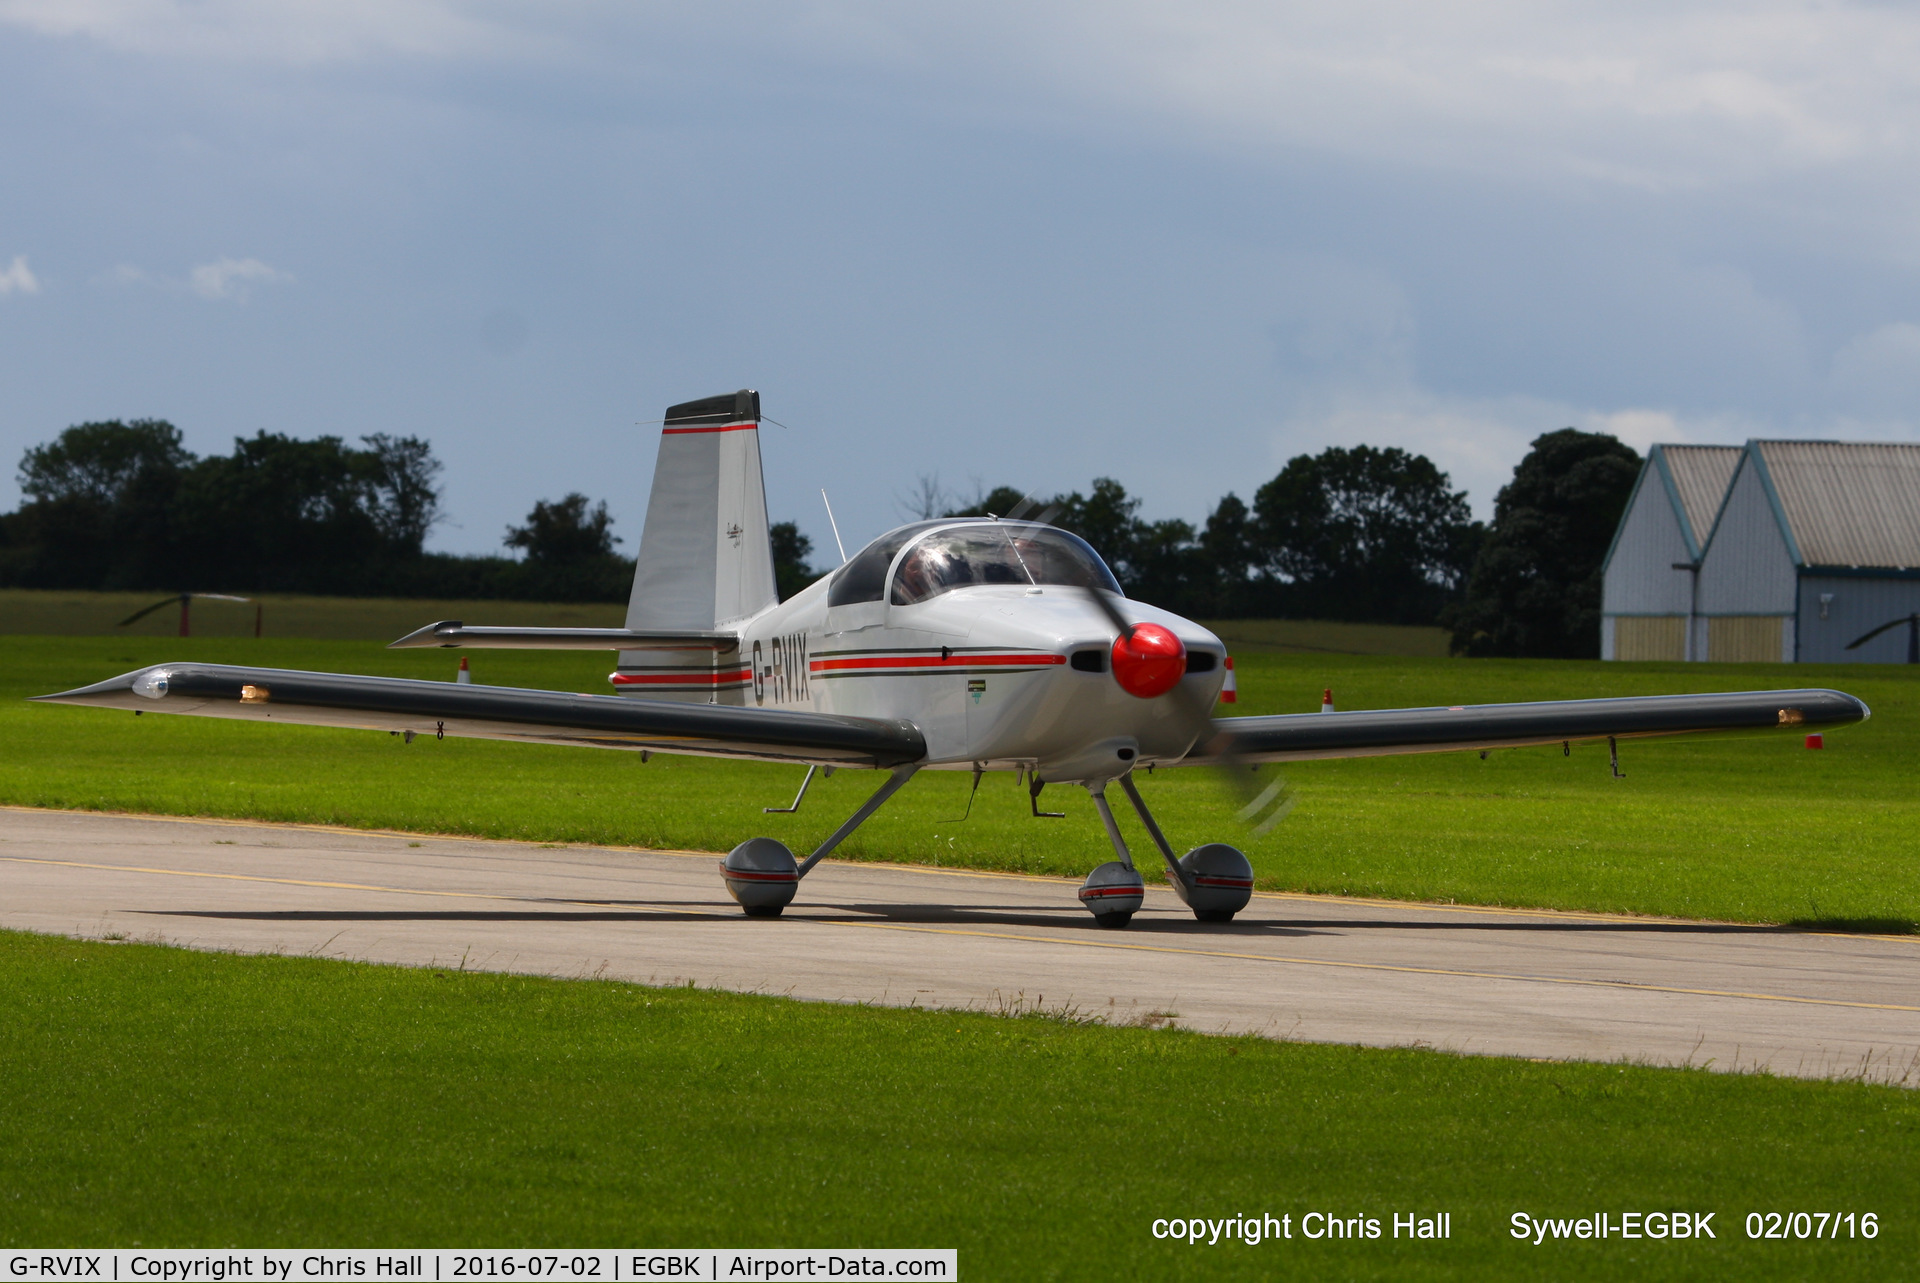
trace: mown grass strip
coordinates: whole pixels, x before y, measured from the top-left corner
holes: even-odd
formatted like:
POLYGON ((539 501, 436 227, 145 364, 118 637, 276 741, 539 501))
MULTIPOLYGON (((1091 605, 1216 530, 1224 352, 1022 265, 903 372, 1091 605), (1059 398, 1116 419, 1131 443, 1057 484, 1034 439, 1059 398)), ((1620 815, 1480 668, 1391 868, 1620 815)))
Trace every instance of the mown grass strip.
POLYGON ((1238 1277, 1296 1271, 1314 1277, 1796 1277, 1892 1270, 1914 1257, 1920 1096, 1896 1088, 1620 1066, 1544 1063, 1307 1045, 1089 1024, 1068 1013, 1024 1016, 859 1008, 703 991, 186 951, 0 932, 0 1239, 8 1244, 273 1245, 956 1245, 969 1278, 1238 1277), (1520 1244, 1508 1232, 1513 1212, 1563 1217, 1645 1210, 1715 1211, 1715 1240, 1520 1244), (1876 1210, 1883 1228, 1876 1240, 1750 1242, 1740 1227, 1748 1210, 1876 1210), (1342 1216, 1453 1213, 1451 1241, 1307 1242, 1297 1228, 1310 1210, 1342 1216), (1291 1215, 1297 1237, 1253 1246, 1168 1244, 1150 1235, 1154 1217, 1291 1215))

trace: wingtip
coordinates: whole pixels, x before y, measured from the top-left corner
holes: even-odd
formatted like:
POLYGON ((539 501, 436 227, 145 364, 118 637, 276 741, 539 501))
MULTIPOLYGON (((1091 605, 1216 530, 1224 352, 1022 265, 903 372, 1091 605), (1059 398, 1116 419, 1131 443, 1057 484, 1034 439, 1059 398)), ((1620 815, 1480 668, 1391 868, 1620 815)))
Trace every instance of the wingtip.
POLYGON ((457 629, 463 626, 463 620, 442 620, 424 626, 388 644, 387 649, 441 647, 449 644, 438 639, 438 632, 443 629, 457 629))
POLYGON ((132 689, 136 680, 143 674, 160 665, 154 665, 72 690, 27 697, 32 702, 73 703, 90 703, 105 697, 124 693, 132 689))

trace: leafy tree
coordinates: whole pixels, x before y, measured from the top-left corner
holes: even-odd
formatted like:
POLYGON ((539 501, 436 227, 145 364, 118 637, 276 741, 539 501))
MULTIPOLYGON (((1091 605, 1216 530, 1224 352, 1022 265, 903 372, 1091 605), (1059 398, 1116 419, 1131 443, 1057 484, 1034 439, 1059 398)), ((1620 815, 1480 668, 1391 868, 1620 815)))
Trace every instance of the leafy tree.
POLYGON ((130 423, 119 421, 91 422, 70 427, 51 443, 29 449, 23 457, 17 483, 30 500, 39 502, 82 501, 111 509, 148 478, 177 473, 195 460, 183 447, 181 431, 164 420, 140 419, 130 423))
POLYGON ((362 438, 372 458, 369 471, 374 492, 372 514, 377 528, 392 548, 418 554, 423 547, 426 534, 439 519, 440 492, 434 483, 443 466, 433 457, 429 443, 421 438, 374 434, 362 438))
POLYGON ((589 509, 586 495, 574 492, 555 502, 538 501, 528 516, 526 526, 509 528, 504 541, 505 546, 525 551, 530 562, 553 566, 577 564, 613 556, 613 545, 621 541, 611 534, 612 519, 604 501, 589 509))
POLYGON ((1255 494, 1256 544, 1264 554, 1267 572, 1289 586, 1283 597, 1293 614, 1321 618, 1402 623, 1430 623, 1463 582, 1477 536, 1463 492, 1451 491, 1449 477, 1423 455, 1365 446, 1330 448, 1315 456, 1299 455, 1255 494))
POLYGON ((799 531, 795 521, 774 523, 769 529, 778 595, 782 602, 795 595, 819 577, 806 561, 812 550, 811 538, 799 531))
POLYGON ((1213 508, 1198 539, 1198 562, 1205 579, 1200 588, 1206 614, 1223 618, 1244 617, 1257 612, 1265 585, 1255 578, 1264 558, 1258 545, 1256 523, 1247 505, 1231 491, 1213 508))
POLYGON ((173 564, 170 507, 181 476, 196 460, 184 447, 179 430, 163 420, 89 422, 66 429, 54 441, 25 452, 17 480, 28 501, 5 521, 12 581, 43 587, 147 587, 177 569, 173 564))
POLYGON ((1182 519, 1169 519, 1155 522, 1134 521, 1128 548, 1116 572, 1129 596, 1181 612, 1196 613, 1202 612, 1211 576, 1193 526, 1182 519))
POLYGON ((1050 505, 1056 509, 1052 523, 1077 534, 1095 548, 1107 562, 1122 586, 1131 592, 1141 557, 1140 541, 1145 530, 1136 515, 1142 501, 1128 495, 1121 483, 1111 478, 1102 477, 1094 479, 1091 495, 1083 496, 1076 491, 1055 498, 1050 505))
POLYGON ((940 515, 954 517, 1009 516, 1017 511, 1023 519, 1039 517, 1052 505, 1052 501, 1040 501, 1028 502, 1026 492, 1014 487, 1003 485, 983 494, 977 494, 972 502, 964 506, 951 509, 940 515))
POLYGON ((356 449, 333 435, 306 440, 264 431, 236 440, 232 455, 204 458, 183 475, 174 507, 179 567, 194 583, 239 589, 338 592, 363 591, 395 563, 420 557, 423 536, 437 514, 438 495, 431 482, 437 467, 425 443, 414 438, 363 438, 371 449, 356 449))
POLYGON ((1598 658, 1602 562, 1642 463, 1636 452, 1612 436, 1569 428, 1539 436, 1496 499, 1494 519, 1473 565, 1465 597, 1447 616, 1455 654, 1568 658, 1598 658))

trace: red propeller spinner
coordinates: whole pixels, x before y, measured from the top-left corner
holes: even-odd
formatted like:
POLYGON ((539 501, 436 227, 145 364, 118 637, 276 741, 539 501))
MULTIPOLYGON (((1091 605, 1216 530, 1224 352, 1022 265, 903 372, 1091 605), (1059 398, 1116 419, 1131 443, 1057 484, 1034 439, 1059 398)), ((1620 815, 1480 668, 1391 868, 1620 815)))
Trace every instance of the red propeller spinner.
POLYGON ((1163 626, 1143 622, 1115 639, 1112 647, 1111 660, 1113 676, 1125 691, 1140 698, 1156 697, 1172 690, 1185 674, 1187 664, 1185 647, 1178 636, 1163 626))

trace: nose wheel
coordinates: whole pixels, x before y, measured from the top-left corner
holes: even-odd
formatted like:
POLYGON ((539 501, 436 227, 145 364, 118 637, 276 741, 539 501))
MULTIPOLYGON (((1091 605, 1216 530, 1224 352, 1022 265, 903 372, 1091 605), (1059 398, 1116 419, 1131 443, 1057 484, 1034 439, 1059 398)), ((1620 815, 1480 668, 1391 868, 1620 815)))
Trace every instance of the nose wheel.
MULTIPOLYGON (((1227 923, 1250 902, 1254 874, 1244 852, 1220 842, 1203 845, 1177 859, 1129 773, 1117 780, 1164 859, 1172 887, 1201 923, 1227 923)), ((1107 803, 1103 784, 1086 786, 1118 857, 1093 869, 1078 892, 1078 898, 1093 913, 1099 926, 1117 928, 1126 926, 1144 901, 1144 885, 1107 803)))
POLYGON ((1142 904, 1144 897, 1144 884, 1140 874, 1130 863, 1111 861, 1098 866, 1091 872, 1077 893, 1079 899, 1093 914, 1098 925, 1115 929, 1125 927, 1142 904))

